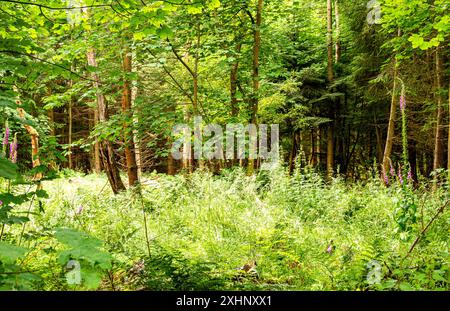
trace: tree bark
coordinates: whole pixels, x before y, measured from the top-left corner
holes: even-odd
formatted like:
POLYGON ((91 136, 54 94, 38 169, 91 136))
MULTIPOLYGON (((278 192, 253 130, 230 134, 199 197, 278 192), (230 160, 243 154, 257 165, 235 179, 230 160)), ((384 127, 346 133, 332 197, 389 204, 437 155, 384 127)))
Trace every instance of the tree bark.
MULTIPOLYGON (((114 194, 116 194, 126 189, 121 179, 120 175, 114 155, 114 150, 111 143, 106 140, 99 143, 99 149, 104 168, 108 178, 111 187, 114 194)), ((97 90, 97 105, 99 121, 101 123, 108 121, 107 104, 104 96, 99 90, 100 81, 99 76, 93 71, 92 76, 94 86, 97 90)), ((96 55, 94 50, 90 49, 87 53, 87 57, 88 63, 91 67, 97 67, 96 55)))
MULTIPOLYGON (((232 64, 230 74, 230 83, 231 113, 232 117, 237 117, 238 113, 238 109, 237 90, 238 70, 239 66, 239 60, 236 58, 235 62, 232 64)), ((239 54, 241 50, 242 44, 241 42, 240 42, 236 44, 236 53, 239 54)))
POLYGON ((333 45, 332 30, 333 32, 332 25, 332 0, 327 0, 327 62, 327 74, 328 80, 329 82, 333 81, 333 45))
MULTIPOLYGON (((253 56, 252 75, 253 89, 251 99, 251 123, 257 126, 258 122, 257 117, 259 102, 259 89, 260 85, 259 78, 259 62, 261 42, 261 33, 260 29, 262 22, 263 0, 258 0, 257 3, 256 15, 256 19, 252 21, 254 29, 253 32, 254 37, 253 48, 253 56)), ((249 159, 248 164, 248 173, 251 174, 253 173, 255 163, 254 159, 249 159)))
MULTIPOLYGON (((327 72, 328 80, 330 84, 334 81, 333 64, 333 42, 332 13, 332 0, 327 0, 327 55, 328 53, 327 62, 327 72)), ((327 128, 327 177, 331 178, 334 172, 334 123, 334 119, 331 124, 327 128)), ((338 46, 336 42, 336 47, 338 46)), ((336 13, 338 12, 336 9, 336 13)))
POLYGON ((132 119, 131 102, 131 86, 128 75, 132 72, 132 57, 130 52, 127 47, 124 52, 123 60, 124 82, 121 104, 122 111, 126 119, 124 123, 124 145, 129 186, 133 186, 137 183, 139 179, 138 174, 138 169, 136 159, 135 147, 133 135, 133 122, 128 119, 132 119))
POLYGON ((297 142, 296 135, 296 131, 293 131, 292 134, 292 143, 289 160, 289 173, 290 175, 293 173, 295 166, 295 161, 297 149, 297 142))
MULTIPOLYGON (((111 143, 107 140, 99 142, 99 152, 101 156, 101 160, 113 193, 116 194, 126 189, 121 179, 119 170, 118 169, 114 154, 114 150, 111 143)), ((101 85, 100 79, 97 73, 93 71, 92 75, 93 85, 96 89, 98 119, 99 123, 103 123, 108 120, 107 103, 104 96, 99 89, 100 83, 101 85)), ((98 67, 97 63, 95 50, 93 48, 89 48, 86 55, 88 63, 88 65, 95 68, 98 67)), ((88 10, 86 7, 81 10, 87 19, 89 17, 88 10)))
MULTIPOLYGON (((135 109, 132 109, 133 118, 133 137, 135 149, 135 154, 137 169, 138 178, 140 179, 142 175, 142 166, 141 147, 140 138, 138 130, 139 126, 139 111, 135 111, 135 109)), ((132 87, 131 92, 131 104, 132 108, 135 106, 135 101, 138 94, 138 88, 136 84, 135 83, 132 87)), ((132 56, 132 60, 135 61, 136 57, 134 56, 136 55, 135 50, 132 56)), ((132 71, 134 67, 132 61, 132 71)))
MULTIPOLYGON (((99 174, 101 171, 101 166, 100 149, 100 145, 97 139, 96 139, 94 143, 94 169, 95 173, 99 174)), ((98 124, 99 120, 98 112, 98 108, 94 108, 93 110, 94 114, 94 126, 96 126, 98 124)))
POLYGON ((449 110, 448 123, 448 160, 447 164, 448 174, 448 180, 450 183, 450 83, 449 81, 449 86, 448 103, 449 110))
POLYGON ((439 47, 436 50, 436 87, 437 95, 436 93, 437 105, 436 130, 435 135, 434 161, 433 162, 433 170, 438 170, 436 169, 442 168, 443 157, 442 146, 442 128, 443 112, 442 97, 440 94, 441 84, 441 80, 442 66, 440 57, 439 52, 439 47))
MULTIPOLYGON (((41 165, 40 159, 39 156, 39 134, 34 127, 24 123, 24 127, 29 134, 31 139, 31 147, 32 163, 32 167, 35 168, 41 165)), ((19 118, 25 120, 25 113, 24 109, 20 107, 22 103, 19 98, 16 102, 18 106, 17 110, 18 112, 19 118)), ((38 181, 39 183, 37 187, 38 189, 42 189, 42 186, 40 182, 39 182, 42 178, 43 177, 42 173, 39 172, 34 175, 34 180, 38 181)))
POLYGON ((72 140, 73 124, 72 107, 73 103, 71 98, 68 105, 68 160, 69 168, 72 169, 73 169, 72 153, 72 140))
POLYGON ((335 16, 336 33, 335 52, 335 62, 337 63, 340 61, 341 53, 340 32, 340 17, 338 1, 340 0, 334 0, 335 16))
POLYGON ((334 171, 334 136, 333 125, 329 125, 327 129, 327 174, 328 178, 332 178, 334 171))
POLYGON ((397 75, 397 63, 398 62, 394 61, 394 78, 390 110, 389 121, 387 135, 383 157, 383 162, 382 166, 383 174, 387 174, 389 171, 390 160, 392 149, 393 144, 393 140, 395 132, 396 108, 397 108, 396 101, 397 75))

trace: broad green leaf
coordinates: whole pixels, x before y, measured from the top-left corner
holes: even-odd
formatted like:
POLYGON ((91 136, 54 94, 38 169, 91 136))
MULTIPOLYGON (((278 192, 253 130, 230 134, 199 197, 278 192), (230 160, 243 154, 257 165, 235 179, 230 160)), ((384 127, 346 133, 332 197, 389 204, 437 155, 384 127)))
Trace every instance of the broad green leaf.
POLYGON ((18 169, 17 165, 13 163, 9 160, 5 158, 0 156, 0 176, 5 178, 8 179, 13 179, 17 178, 18 173, 18 169))
POLYGON ((14 263, 17 259, 25 255, 28 250, 25 248, 13 245, 3 242, 0 241, 0 261, 10 264, 14 263))

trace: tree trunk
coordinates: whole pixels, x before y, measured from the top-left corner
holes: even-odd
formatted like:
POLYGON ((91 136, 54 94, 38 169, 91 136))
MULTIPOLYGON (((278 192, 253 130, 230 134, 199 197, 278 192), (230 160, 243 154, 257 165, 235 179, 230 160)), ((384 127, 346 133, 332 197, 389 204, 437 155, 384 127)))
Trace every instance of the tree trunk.
POLYGON ((394 61, 394 78, 390 110, 389 121, 387 135, 383 157, 383 162, 382 166, 383 174, 387 175, 389 171, 391 152, 392 152, 393 140, 395 132, 396 109, 397 107, 396 103, 397 69, 397 63, 398 62, 394 61))
POLYGON ((332 0, 327 0, 327 62, 327 74, 328 80, 329 82, 333 81, 333 45, 332 30, 333 32, 332 25, 332 0))
MULTIPOLYGON (((256 19, 253 26, 254 28, 253 34, 254 34, 253 52, 252 79, 253 85, 253 89, 251 99, 251 123, 255 125, 258 123, 257 118, 258 109, 259 101, 259 89, 260 85, 259 80, 259 61, 261 42, 261 33, 260 29, 262 21, 263 0, 258 0, 257 5, 256 15, 256 19)), ((251 174, 253 173, 255 163, 254 159, 249 159, 248 164, 248 173, 251 174)))
MULTIPOLYGON (((138 131, 139 125, 139 111, 135 111, 135 109, 132 109, 133 119, 133 137, 135 149, 135 155, 137 168, 138 178, 140 179, 142 175, 142 166, 141 147, 139 135, 138 131)), ((131 104, 132 108, 135 106, 136 98, 138 94, 138 88, 136 84, 133 84, 131 91, 131 104)), ((132 58, 133 62, 136 58, 135 55, 136 55, 134 51, 132 58)), ((134 67, 132 62, 132 64, 132 70, 134 67)))
POLYGON ((128 75, 132 72, 132 57, 130 52, 127 47, 124 52, 123 60, 124 82, 121 104, 122 111, 126 119, 124 123, 124 145, 129 186, 134 186, 139 180, 138 176, 138 172, 136 160, 135 148, 133 134, 133 126, 129 119, 132 119, 131 102, 131 86, 128 75))
POLYGON ((69 169, 73 169, 72 152, 72 137, 73 125, 72 118, 73 120, 72 111, 72 107, 73 103, 71 98, 68 105, 68 159, 69 169))
MULTIPOLYGON (((327 0, 327 56, 327 74, 329 83, 332 83, 334 79, 333 68, 333 41, 332 34, 333 36, 332 19, 332 0, 327 0)), ((334 168, 334 125, 332 120, 332 124, 329 125, 327 129, 327 177, 330 178, 332 177, 334 168)))
POLYGON ((327 129, 327 174, 328 178, 332 178, 334 171, 334 136, 333 125, 329 125, 327 129))
POLYGON ((448 160, 447 164, 448 174, 448 180, 450 183, 450 83, 449 81, 449 85, 448 104, 449 108, 448 125, 448 160))
MULTIPOLYGON (((100 145, 97 139, 96 139, 94 143, 94 169, 95 173, 99 174, 101 170, 101 166, 100 149, 100 145)), ((94 113, 94 125, 95 127, 98 123, 99 122, 98 109, 95 108, 93 109, 94 113)))
POLYGON ((443 157, 442 146, 442 127, 443 113, 442 96, 440 95, 441 83, 441 78, 442 66, 438 48, 436 51, 436 73, 437 109, 436 127, 435 138, 434 158, 433 165, 433 170, 438 170, 436 169, 442 168, 443 157))
MULTIPOLYGON (((237 94, 237 86, 238 74, 239 60, 236 58, 235 62, 232 64, 230 74, 230 83, 231 113, 232 117, 237 117, 238 113, 238 102, 236 94, 237 94)), ((236 44, 236 53, 239 54, 241 50, 242 45, 240 42, 236 44)))
POLYGON ((315 154, 315 158, 314 162, 316 166, 320 166, 321 162, 321 130, 319 126, 316 131, 316 135, 315 139, 316 139, 315 145, 315 149, 314 154, 315 154))
POLYGON ((336 35, 335 50, 335 61, 337 64, 340 60, 341 55, 340 36, 340 16, 339 9, 338 0, 334 0, 335 16, 336 35))
MULTIPOLYGON (((99 149, 104 168, 108 178, 111 187, 114 194, 115 194, 126 189, 121 179, 120 175, 114 155, 114 151, 112 145, 109 141, 105 140, 99 143, 99 149)), ((97 73, 93 72, 92 77, 94 86, 97 90, 97 105, 99 121, 101 123, 108 121, 107 104, 104 96, 99 90, 100 80, 97 73)), ((90 49, 87 53, 87 57, 89 66, 93 67, 97 67, 96 57, 94 49, 90 49)))
MULTIPOLYGON (((31 147, 32 163, 32 167, 35 168, 41 165, 40 159, 39 156, 39 135, 35 128, 29 125, 24 123, 24 127, 29 134, 31 139, 31 147)), ((19 118, 25 120, 25 113, 24 109, 20 107, 22 103, 19 98, 16 102, 18 106, 17 110, 18 112, 19 118)), ((39 183, 37 187, 39 189, 43 188, 42 187, 41 183, 39 182, 43 177, 42 173, 39 172, 34 175, 34 180, 38 181, 39 183)))
MULTIPOLYGON (((114 150, 111 143, 107 140, 105 140, 99 143, 99 152, 101 156, 102 163, 112 190, 114 194, 116 194, 126 189, 121 179, 120 175, 114 155, 114 150)), ((107 104, 104 96, 99 89, 100 83, 100 79, 97 73, 93 71, 92 75, 93 85, 96 89, 98 118, 99 124, 108 121, 107 104)), ((95 51, 93 48, 89 48, 86 55, 89 66, 98 68, 95 51)), ((89 18, 88 10, 85 6, 82 11, 86 18, 89 18)))
POLYGON ((297 131, 293 131, 292 136, 292 144, 289 161, 289 174, 292 174, 294 170, 295 166, 295 161, 297 149, 296 132, 297 131))

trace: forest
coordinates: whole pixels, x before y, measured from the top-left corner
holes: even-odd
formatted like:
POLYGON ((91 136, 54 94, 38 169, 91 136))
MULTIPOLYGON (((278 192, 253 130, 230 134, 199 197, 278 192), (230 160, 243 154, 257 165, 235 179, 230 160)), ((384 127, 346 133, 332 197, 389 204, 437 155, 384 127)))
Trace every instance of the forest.
POLYGON ((195 290, 334 291, 449 291, 450 283, 450 1, 443 0, 0 0, 0 253, 0 289, 8 291, 191 291, 195 290))

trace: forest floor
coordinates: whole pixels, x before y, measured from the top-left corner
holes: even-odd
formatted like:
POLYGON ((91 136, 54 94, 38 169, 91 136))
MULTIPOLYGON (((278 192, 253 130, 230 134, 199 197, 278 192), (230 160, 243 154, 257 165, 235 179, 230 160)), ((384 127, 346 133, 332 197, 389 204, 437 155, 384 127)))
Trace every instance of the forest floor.
MULTIPOLYGON (((49 198, 41 200, 40 212, 33 213, 26 227, 26 246, 33 249, 36 256, 27 259, 28 267, 48 269, 39 288, 47 290, 71 289, 73 285, 67 285, 56 255, 45 246, 45 232, 50 232, 56 228, 71 228, 88 234, 102 241, 104 250, 113 256, 112 264, 103 275, 99 290, 126 290, 145 289, 154 290, 271 289, 290 290, 449 289, 449 245, 450 215, 446 210, 433 221, 425 235, 408 255, 415 239, 444 203, 448 194, 444 186, 435 193, 425 190, 416 190, 393 183, 391 187, 386 187, 376 178, 368 182, 349 185, 339 178, 328 185, 314 172, 296 172, 293 177, 280 170, 249 177, 239 170, 225 172, 220 176, 198 172, 188 176, 147 175, 143 179, 140 195, 138 191, 130 191, 113 196, 104 176, 93 175, 83 176, 78 174, 44 182, 49 198), (406 229, 401 227, 398 212, 415 206, 417 210, 406 229)), ((21 228, 16 227, 11 234, 20 234, 21 228)))

